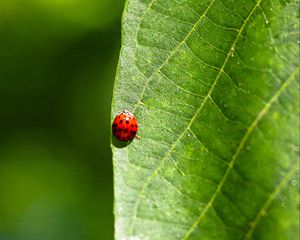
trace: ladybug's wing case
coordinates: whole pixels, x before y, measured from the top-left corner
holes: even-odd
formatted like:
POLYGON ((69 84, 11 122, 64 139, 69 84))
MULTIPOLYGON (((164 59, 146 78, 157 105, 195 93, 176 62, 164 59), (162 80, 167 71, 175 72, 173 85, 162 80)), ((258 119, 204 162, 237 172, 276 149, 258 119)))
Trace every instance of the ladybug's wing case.
POLYGON ((113 133, 118 139, 120 141, 129 141, 133 139, 137 133, 138 127, 137 121, 135 117, 132 113, 123 111, 119 114, 118 114, 114 120, 112 127, 113 133))

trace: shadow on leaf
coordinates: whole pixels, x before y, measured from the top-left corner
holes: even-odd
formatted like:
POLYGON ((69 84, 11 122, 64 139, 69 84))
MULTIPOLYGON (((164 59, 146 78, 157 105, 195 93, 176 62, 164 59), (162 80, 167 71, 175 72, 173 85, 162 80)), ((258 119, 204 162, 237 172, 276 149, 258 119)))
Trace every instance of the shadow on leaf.
POLYGON ((113 134, 112 139, 112 143, 114 147, 119 148, 124 148, 128 146, 132 141, 133 140, 127 141, 129 142, 119 141, 113 134))

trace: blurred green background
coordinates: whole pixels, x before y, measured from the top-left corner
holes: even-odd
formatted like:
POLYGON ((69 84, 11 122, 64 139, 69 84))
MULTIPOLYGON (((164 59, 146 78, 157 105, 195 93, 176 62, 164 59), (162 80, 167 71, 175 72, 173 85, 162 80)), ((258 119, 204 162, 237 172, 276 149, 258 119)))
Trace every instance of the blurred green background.
POLYGON ((92 239, 113 239, 113 190, 110 142, 110 106, 113 84, 120 46, 120 21, 124 0, 0 0, 0 240, 23 239, 45 240, 92 239))

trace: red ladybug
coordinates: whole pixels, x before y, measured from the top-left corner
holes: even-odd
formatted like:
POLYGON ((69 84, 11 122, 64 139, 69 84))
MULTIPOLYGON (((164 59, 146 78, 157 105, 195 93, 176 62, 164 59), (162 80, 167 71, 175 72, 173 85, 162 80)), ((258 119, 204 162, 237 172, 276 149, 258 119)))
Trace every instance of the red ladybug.
POLYGON ((139 139, 140 137, 136 135, 136 134, 138 130, 138 123, 136 117, 130 112, 126 110, 125 110, 121 112, 115 117, 115 118, 112 125, 112 129, 113 133, 117 138, 120 142, 121 141, 127 142, 131 140, 135 137, 139 139))

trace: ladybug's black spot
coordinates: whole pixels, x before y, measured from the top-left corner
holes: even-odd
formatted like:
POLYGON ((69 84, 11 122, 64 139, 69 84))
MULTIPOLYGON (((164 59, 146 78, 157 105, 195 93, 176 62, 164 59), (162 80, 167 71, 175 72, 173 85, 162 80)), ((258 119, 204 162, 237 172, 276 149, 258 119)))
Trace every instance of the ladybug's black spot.
POLYGON ((119 123, 122 124, 123 122, 123 120, 120 120, 119 123))
POLYGON ((120 132, 122 132, 122 129, 120 128, 117 130, 120 132))
POLYGON ((114 122, 113 127, 117 127, 117 124, 115 123, 114 122))
POLYGON ((118 118, 121 118, 119 115, 118 118))
POLYGON ((128 129, 125 129, 124 132, 127 133, 128 131, 128 129))
POLYGON ((133 130, 129 131, 133 134, 135 134, 137 133, 133 130))
POLYGON ((131 124, 132 129, 134 126, 134 124, 131 124))
POLYGON ((129 122, 130 121, 126 120, 126 124, 129 124, 129 122))
POLYGON ((137 124, 135 124, 136 129, 137 128, 137 124))

